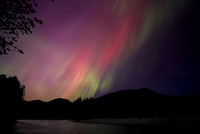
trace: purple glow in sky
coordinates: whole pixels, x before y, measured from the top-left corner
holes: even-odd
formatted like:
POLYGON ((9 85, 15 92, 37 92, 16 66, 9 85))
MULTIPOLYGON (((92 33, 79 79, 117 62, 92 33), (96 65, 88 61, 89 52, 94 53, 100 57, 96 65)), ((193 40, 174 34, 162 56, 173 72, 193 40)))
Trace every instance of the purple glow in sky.
POLYGON ((192 36, 187 35, 192 24, 196 16, 191 17, 191 22, 188 18, 194 5, 195 1, 173 0, 58 0, 51 2, 44 0, 38 1, 37 16, 43 20, 44 24, 35 28, 32 35, 22 36, 17 44, 25 52, 23 55, 13 52, 6 56, 1 56, 0 59, 1 64, 0 68, 0 72, 9 75, 16 75, 19 79, 26 87, 26 94, 25 99, 28 100, 40 99, 46 101, 59 97, 68 99, 72 101, 79 97, 84 98, 98 96, 111 91, 128 88, 139 88, 146 87, 154 89, 159 92, 173 94, 192 92, 199 92, 199 87, 196 82, 197 78, 195 74, 197 67, 192 67, 200 64, 195 62, 197 57, 190 54, 198 52, 192 46, 193 44, 196 48, 195 40, 192 45, 190 41, 192 36))

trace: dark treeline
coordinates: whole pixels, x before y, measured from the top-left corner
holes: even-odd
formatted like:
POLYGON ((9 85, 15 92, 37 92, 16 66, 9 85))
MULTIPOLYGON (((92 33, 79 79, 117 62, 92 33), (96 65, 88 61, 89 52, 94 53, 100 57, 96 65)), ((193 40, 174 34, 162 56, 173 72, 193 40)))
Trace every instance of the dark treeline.
POLYGON ((179 96, 171 96, 157 93, 149 89, 145 88, 135 90, 129 89, 119 91, 107 94, 100 97, 94 99, 92 98, 83 99, 79 98, 73 102, 68 101, 70 100, 58 98, 48 102, 44 102, 40 100, 28 101, 24 101, 24 92, 25 86, 21 85, 17 78, 18 77, 7 77, 4 75, 0 75, 1 95, 0 99, 1 105, 1 119, 3 119, 4 124, 12 124, 18 119, 71 119, 78 120, 83 119, 106 118, 142 118, 146 117, 153 118, 177 118, 181 117, 190 118, 200 118, 200 111, 199 107, 200 101, 200 95, 195 95, 191 94, 179 96))
POLYGON ((185 96, 176 97, 157 93, 149 89, 144 88, 142 89, 134 90, 128 89, 119 91, 105 95, 95 99, 91 98, 83 99, 80 98, 73 102, 73 103, 66 99, 60 99, 62 98, 57 99, 47 102, 43 102, 39 100, 31 101, 24 101, 19 108, 18 114, 17 118, 21 119, 81 119, 107 118, 141 118, 145 117, 154 118, 177 118, 181 117, 190 118, 200 118, 200 111, 199 107, 200 101, 200 96, 198 95, 189 94, 185 96))
POLYGON ((1 112, 0 115, 0 119, 2 123, 1 128, 2 131, 5 132, 4 129, 5 129, 7 133, 9 133, 8 130, 12 131, 12 125, 15 123, 18 116, 18 113, 21 112, 22 109, 20 109, 18 108, 24 104, 21 104, 25 101, 23 99, 24 95, 24 92, 25 86, 21 85, 20 82, 16 76, 10 77, 5 76, 7 75, 0 75, 0 108, 1 112))

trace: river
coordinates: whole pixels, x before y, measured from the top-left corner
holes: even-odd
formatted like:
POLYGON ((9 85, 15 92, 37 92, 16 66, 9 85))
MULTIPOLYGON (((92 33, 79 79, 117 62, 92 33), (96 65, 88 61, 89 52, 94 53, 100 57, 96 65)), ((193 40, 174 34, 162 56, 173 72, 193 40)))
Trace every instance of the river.
MULTIPOLYGON (((185 129, 185 127, 179 126, 172 126, 174 127, 155 125, 122 125, 108 124, 88 123, 76 122, 68 120, 18 120, 14 127, 15 131, 15 134, 134 134, 161 133, 168 133, 166 134, 175 133, 179 133, 183 131, 186 132, 184 129, 185 129)), ((189 130, 190 133, 190 129, 186 129, 189 130)))

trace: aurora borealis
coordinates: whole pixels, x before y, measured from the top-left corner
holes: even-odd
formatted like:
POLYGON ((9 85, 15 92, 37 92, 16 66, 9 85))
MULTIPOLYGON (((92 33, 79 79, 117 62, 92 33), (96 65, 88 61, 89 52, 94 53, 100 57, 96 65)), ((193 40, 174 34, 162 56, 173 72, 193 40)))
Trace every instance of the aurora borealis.
MULTIPOLYGON (((9 75, 16 75, 21 82, 26 86, 26 94, 25 99, 28 100, 40 99, 46 101, 56 98, 66 98, 72 101, 79 97, 83 98, 96 96, 119 89, 148 87, 159 91, 171 94, 194 92, 199 92, 200 88, 197 84, 197 77, 198 73, 192 73, 197 70, 199 63, 195 54, 197 53, 196 42, 190 43, 191 38, 186 35, 182 36, 182 28, 192 22, 189 21, 182 24, 190 14, 190 10, 196 0, 100 0, 56 0, 52 3, 45 0, 38 1, 38 6, 36 15, 43 20, 43 26, 38 25, 33 31, 33 34, 21 37, 17 44, 25 53, 22 55, 14 51, 7 56, 0 56, 0 72, 9 75), (188 42, 185 41, 182 37, 188 37, 188 42), (175 36, 181 35, 179 38, 175 36), (178 28, 173 31, 174 28, 178 28)), ((190 28, 184 28, 186 32, 190 28)))

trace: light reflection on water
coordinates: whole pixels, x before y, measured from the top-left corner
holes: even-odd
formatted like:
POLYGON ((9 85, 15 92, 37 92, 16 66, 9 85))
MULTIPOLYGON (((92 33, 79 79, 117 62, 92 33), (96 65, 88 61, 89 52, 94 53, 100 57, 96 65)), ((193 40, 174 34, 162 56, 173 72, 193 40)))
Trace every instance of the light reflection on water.
POLYGON ((200 132, 199 125, 196 125, 199 123, 188 123, 184 125, 178 124, 177 123, 172 125, 166 124, 165 125, 161 124, 155 124, 149 125, 151 124, 129 125, 123 125, 105 124, 89 123, 75 122, 67 120, 18 120, 18 121, 15 125, 14 130, 15 128, 15 133, 13 134, 146 134, 150 133, 155 134, 161 134, 182 133, 186 133, 190 134, 200 132))
POLYGON ((128 134, 137 133, 137 131, 134 131, 134 130, 132 126, 120 125, 102 124, 84 123, 74 122, 66 120, 20 120, 16 123, 15 127, 16 131, 17 134, 128 134))

